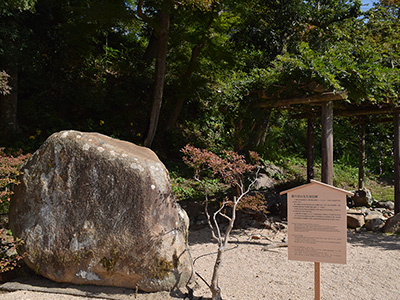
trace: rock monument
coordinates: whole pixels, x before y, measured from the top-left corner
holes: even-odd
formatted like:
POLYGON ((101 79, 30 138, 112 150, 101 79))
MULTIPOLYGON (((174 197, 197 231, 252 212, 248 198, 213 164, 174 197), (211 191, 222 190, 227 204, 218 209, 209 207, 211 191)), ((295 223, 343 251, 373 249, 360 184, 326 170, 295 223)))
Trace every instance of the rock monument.
POLYGON ((26 252, 25 261, 29 267, 43 276, 55 281, 79 284, 89 284, 135 288, 149 292, 167 290, 186 285, 192 276, 192 264, 187 244, 187 215, 176 202, 172 193, 168 172, 165 167, 151 150, 123 141, 115 139, 96 133, 86 133, 75 131, 64 131, 51 135, 41 147, 22 167, 21 183, 15 189, 10 208, 10 227, 15 236, 25 241, 21 252, 26 252))

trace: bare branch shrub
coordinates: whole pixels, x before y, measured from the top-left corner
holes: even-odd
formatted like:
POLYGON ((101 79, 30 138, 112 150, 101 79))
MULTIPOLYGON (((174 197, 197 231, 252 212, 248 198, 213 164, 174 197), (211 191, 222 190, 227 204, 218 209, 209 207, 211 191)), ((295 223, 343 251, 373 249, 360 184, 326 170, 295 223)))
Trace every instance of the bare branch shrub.
POLYGON ((247 163, 244 156, 238 154, 232 151, 224 151, 221 157, 205 149, 199 149, 190 145, 187 145, 181 150, 184 155, 183 160, 188 166, 194 169, 194 179, 200 183, 204 190, 205 199, 204 204, 205 212, 212 237, 217 243, 218 247, 216 260, 214 265, 212 278, 209 286, 212 296, 212 300, 222 300, 221 289, 218 284, 219 273, 224 251, 226 250, 229 239, 236 217, 236 211, 239 207, 251 209, 256 209, 263 203, 257 195, 249 196, 249 193, 253 187, 256 181, 260 167, 257 165, 259 161, 259 156, 254 152, 248 153, 253 163, 247 163), (235 196, 230 199, 226 197, 216 211, 210 214, 208 192, 206 187, 200 176, 205 170, 210 170, 214 175, 219 177, 237 191, 235 196), (227 226, 223 231, 217 219, 218 215, 224 218, 229 222, 227 226), (247 183, 246 179, 248 174, 255 171, 255 178, 247 183), (232 208, 226 211, 227 206, 232 208), (230 213, 225 212, 230 210, 230 213))

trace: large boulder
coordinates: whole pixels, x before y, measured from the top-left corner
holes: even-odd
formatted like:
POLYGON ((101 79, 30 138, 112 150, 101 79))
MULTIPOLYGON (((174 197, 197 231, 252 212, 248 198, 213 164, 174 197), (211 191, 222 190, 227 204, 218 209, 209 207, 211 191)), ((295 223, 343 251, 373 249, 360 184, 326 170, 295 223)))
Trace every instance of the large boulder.
POLYGON ((383 228, 385 224, 387 218, 383 215, 383 213, 377 210, 368 210, 365 214, 365 227, 368 231, 372 231, 377 232, 382 231, 383 228))
POLYGON ((361 211, 355 210, 348 210, 347 213, 347 227, 349 228, 353 228, 353 229, 362 227, 365 223, 364 215, 361 211))
POLYGON ((397 213, 397 214, 387 220, 385 225, 382 232, 387 233, 400 234, 400 213, 397 213))
POLYGON ((369 210, 365 212, 365 222, 367 222, 373 219, 382 219, 384 222, 386 219, 381 211, 374 210, 369 210))
POLYGON ((375 219, 370 219, 365 223, 365 227, 368 231, 372 231, 377 232, 382 231, 384 226, 385 226, 385 220, 381 218, 373 218, 375 219))
POLYGON ((394 208, 395 206, 393 201, 381 201, 377 202, 375 206, 378 208, 384 208, 390 210, 394 210, 394 208))
POLYGON ((26 252, 25 261, 29 267, 45 277, 58 282, 139 288, 144 291, 168 290, 187 284, 192 274, 192 264, 187 244, 187 217, 185 212, 179 208, 173 196, 168 173, 165 167, 151 150, 95 133, 85 133, 74 131, 64 131, 51 135, 42 146, 22 167, 21 183, 15 189, 10 208, 10 227, 16 237, 25 241, 21 252, 26 252))
POLYGON ((353 196, 352 197, 353 203, 354 201, 354 206, 359 207, 365 206, 366 207, 371 207, 374 201, 374 198, 373 198, 370 190, 363 188, 363 189, 355 191, 353 196))

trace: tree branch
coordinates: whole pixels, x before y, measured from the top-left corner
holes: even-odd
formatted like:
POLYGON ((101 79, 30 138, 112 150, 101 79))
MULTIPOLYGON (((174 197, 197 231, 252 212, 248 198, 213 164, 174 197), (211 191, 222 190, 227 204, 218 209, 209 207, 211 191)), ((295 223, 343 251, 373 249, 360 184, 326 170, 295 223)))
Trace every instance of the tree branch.
POLYGON ((205 197, 205 206, 204 210, 206 215, 207 221, 208 224, 212 235, 212 237, 215 241, 219 243, 219 240, 215 233, 214 228, 214 227, 211 222, 211 218, 208 211, 208 201, 209 203, 207 189, 203 181, 200 180, 198 176, 198 171, 196 171, 196 173, 194 177, 194 179, 202 185, 204 191, 205 197))
POLYGON ((214 211, 213 218, 214 224, 215 224, 218 235, 218 243, 220 244, 222 241, 221 233, 220 230, 219 225, 216 219, 216 216, 221 213, 222 209, 225 207, 225 203, 223 203, 219 209, 215 212, 214 211))
POLYGON ((230 217, 225 214, 221 212, 220 215, 224 217, 228 220, 231 221, 232 220, 231 217, 230 217))

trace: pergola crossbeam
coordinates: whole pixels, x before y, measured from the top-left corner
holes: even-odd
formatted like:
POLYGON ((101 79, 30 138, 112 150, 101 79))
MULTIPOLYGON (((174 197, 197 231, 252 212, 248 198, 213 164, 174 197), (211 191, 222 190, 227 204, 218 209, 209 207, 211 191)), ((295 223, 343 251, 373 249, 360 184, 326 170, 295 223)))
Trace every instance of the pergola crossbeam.
POLYGON ((336 110, 334 114, 336 116, 341 116, 348 117, 355 116, 376 115, 388 114, 392 114, 400 112, 400 107, 381 107, 383 108, 379 108, 361 109, 362 108, 343 110, 336 110))
MULTIPOLYGON (((263 108, 274 108, 282 106, 287 106, 299 104, 311 104, 316 105, 331 101, 342 100, 347 97, 347 92, 323 92, 325 93, 311 95, 304 97, 299 97, 284 99, 270 99, 269 101, 258 104, 257 106, 263 108)), ((260 98, 265 99, 261 94, 260 98)))

